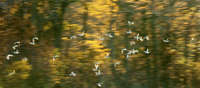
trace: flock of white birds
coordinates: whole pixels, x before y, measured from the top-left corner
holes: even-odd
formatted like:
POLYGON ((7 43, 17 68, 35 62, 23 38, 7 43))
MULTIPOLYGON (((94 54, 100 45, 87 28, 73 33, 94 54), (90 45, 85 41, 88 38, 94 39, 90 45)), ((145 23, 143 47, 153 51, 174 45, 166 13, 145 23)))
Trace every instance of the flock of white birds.
MULTIPOLYGON (((14 55, 20 54, 19 50, 21 43, 22 42, 18 41, 17 42, 16 41, 12 47, 13 54, 8 54, 6 57, 7 60, 10 60, 13 56, 14 58, 14 55)), ((121 54, 125 54, 126 58, 128 59, 130 56, 131 55, 139 53, 139 50, 132 48, 134 49, 128 50, 127 48, 123 48, 122 50, 121 48, 121 54)), ((95 63, 94 66, 94 68, 92 69, 94 72, 96 76, 98 76, 102 75, 102 72, 100 68, 100 64, 99 63, 95 63)), ((148 42, 149 38, 148 36, 140 36, 139 32, 135 37, 134 37, 136 41, 142 41, 147 40, 148 42)), ((38 42, 39 38, 37 37, 33 37, 30 43, 28 44, 33 45, 37 44, 36 43, 37 40, 38 42)), ((80 34, 71 36, 70 39, 74 39, 78 37, 84 36, 85 34, 86 33, 82 33, 80 34)), ((102 87, 103 83, 103 81, 101 81, 96 84, 98 87, 102 87)), ((150 54, 151 52, 148 48, 144 51, 142 51, 146 54, 150 54)), ((68 75, 74 77, 78 75, 74 72, 72 72, 68 75)), ((113 38, 113 35, 110 33, 104 35, 108 37, 110 38, 113 38)), ((14 69, 12 72, 7 75, 9 76, 14 75, 16 73, 14 69)), ((57 57, 58 57, 60 56, 56 55, 54 56, 53 57, 53 62, 55 61, 57 57)), ((115 67, 120 64, 120 62, 116 62, 115 64, 114 62, 114 67, 115 67)), ((135 23, 131 21, 128 21, 129 26, 130 25, 132 25, 135 23)), ((130 44, 131 45, 135 45, 136 43, 135 41, 131 41, 130 44)), ((129 34, 134 33, 130 30, 129 30, 125 33, 129 34)), ((163 42, 168 43, 169 41, 169 39, 165 39, 164 41, 163 39, 163 42)), ((105 57, 107 58, 111 55, 109 54, 108 53, 105 57)), ((103 38, 98 39, 102 41, 105 39, 103 38)), ((26 57, 22 60, 26 60, 26 61, 28 60, 26 57)))

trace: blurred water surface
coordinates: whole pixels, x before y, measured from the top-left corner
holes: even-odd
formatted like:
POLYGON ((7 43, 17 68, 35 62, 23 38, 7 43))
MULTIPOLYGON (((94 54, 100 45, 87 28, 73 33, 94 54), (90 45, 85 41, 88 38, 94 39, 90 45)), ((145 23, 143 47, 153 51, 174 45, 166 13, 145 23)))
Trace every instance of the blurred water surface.
POLYGON ((200 23, 200 2, 197 0, 0 0, 0 88, 200 88, 200 55, 200 23))

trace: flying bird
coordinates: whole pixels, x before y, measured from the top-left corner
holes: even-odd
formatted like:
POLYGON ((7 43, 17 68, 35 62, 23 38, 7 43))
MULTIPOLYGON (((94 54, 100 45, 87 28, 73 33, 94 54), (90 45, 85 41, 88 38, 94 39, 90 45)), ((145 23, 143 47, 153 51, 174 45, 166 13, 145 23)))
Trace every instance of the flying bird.
POLYGON ((140 39, 139 32, 136 37, 135 37, 137 41, 140 39))
POLYGON ((20 53, 19 50, 17 50, 12 53, 16 54, 19 54, 20 53))
POLYGON ((170 41, 167 39, 165 40, 163 40, 163 42, 168 43, 170 41))
POLYGON ((130 30, 129 30, 125 33, 130 34, 133 32, 130 30))
POLYGON ((30 43, 31 45, 35 45, 35 41, 40 39, 37 37, 33 37, 31 42, 30 43))
POLYGON ((128 21, 129 26, 130 25, 133 25, 135 23, 131 21, 128 21))
POLYGON ((122 55, 124 52, 124 51, 128 50, 125 48, 124 47, 121 51, 122 55))
POLYGON ((150 50, 149 52, 148 48, 144 51, 146 55, 147 54, 150 54, 150 50))
POLYGON ((15 74, 16 72, 14 69, 12 72, 7 75, 10 76, 11 76, 15 74))
POLYGON ((14 51, 15 49, 16 51, 17 47, 19 47, 19 45, 15 45, 12 47, 14 51))
POLYGON ((75 77, 76 75, 76 73, 72 72, 68 75, 71 76, 75 77))
POLYGON ((12 54, 8 54, 6 58, 8 60, 10 60, 11 56, 12 57, 14 56, 12 54))

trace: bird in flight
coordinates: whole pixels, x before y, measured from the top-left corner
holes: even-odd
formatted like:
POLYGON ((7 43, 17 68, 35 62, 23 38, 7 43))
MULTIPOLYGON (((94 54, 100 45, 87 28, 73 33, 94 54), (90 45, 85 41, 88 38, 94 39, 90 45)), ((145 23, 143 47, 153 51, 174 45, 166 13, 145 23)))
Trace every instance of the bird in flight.
POLYGON ((130 30, 129 30, 125 33, 130 34, 133 32, 130 30))
POLYGON ((19 50, 17 50, 12 53, 16 54, 19 54, 20 53, 19 50))
POLYGON ((12 57, 14 56, 12 54, 8 54, 6 58, 8 60, 10 60, 11 56, 12 57))
POLYGON ((17 47, 19 47, 19 45, 15 45, 12 47, 14 51, 15 49, 16 51, 17 47))
POLYGON ((31 45, 35 45, 35 41, 40 39, 37 37, 33 37, 31 42, 30 43, 31 45))
POLYGON ((144 51, 145 53, 146 54, 150 54, 150 52, 148 48, 144 51))
POLYGON ((104 82, 101 82, 97 83, 98 88, 99 87, 102 87, 103 83, 104 82))
POLYGON ((129 26, 130 25, 133 25, 135 23, 132 21, 128 21, 129 26))
POLYGON ((72 72, 68 75, 71 76, 75 77, 76 75, 76 73, 72 72))
POLYGON ((16 72, 14 69, 12 72, 7 75, 10 76, 11 76, 15 74, 16 72))
POLYGON ((99 64, 96 63, 94 66, 95 66, 95 70, 94 68, 93 71, 97 71, 99 67, 99 64))
POLYGON ((147 36, 145 36, 144 39, 149 40, 149 37, 147 36))
POLYGON ((124 52, 124 51, 128 50, 125 48, 124 47, 121 51, 122 55, 124 52))
POLYGON ((163 42, 168 43, 169 41, 169 39, 165 39, 164 41, 163 39, 163 42))

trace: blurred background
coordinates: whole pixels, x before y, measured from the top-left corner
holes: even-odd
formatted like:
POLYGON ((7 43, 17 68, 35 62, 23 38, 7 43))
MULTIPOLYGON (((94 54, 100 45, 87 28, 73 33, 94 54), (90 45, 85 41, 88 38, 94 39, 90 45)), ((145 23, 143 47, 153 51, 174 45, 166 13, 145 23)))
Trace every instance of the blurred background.
POLYGON ((0 88, 200 88, 200 15, 200 0, 0 0, 0 88))

